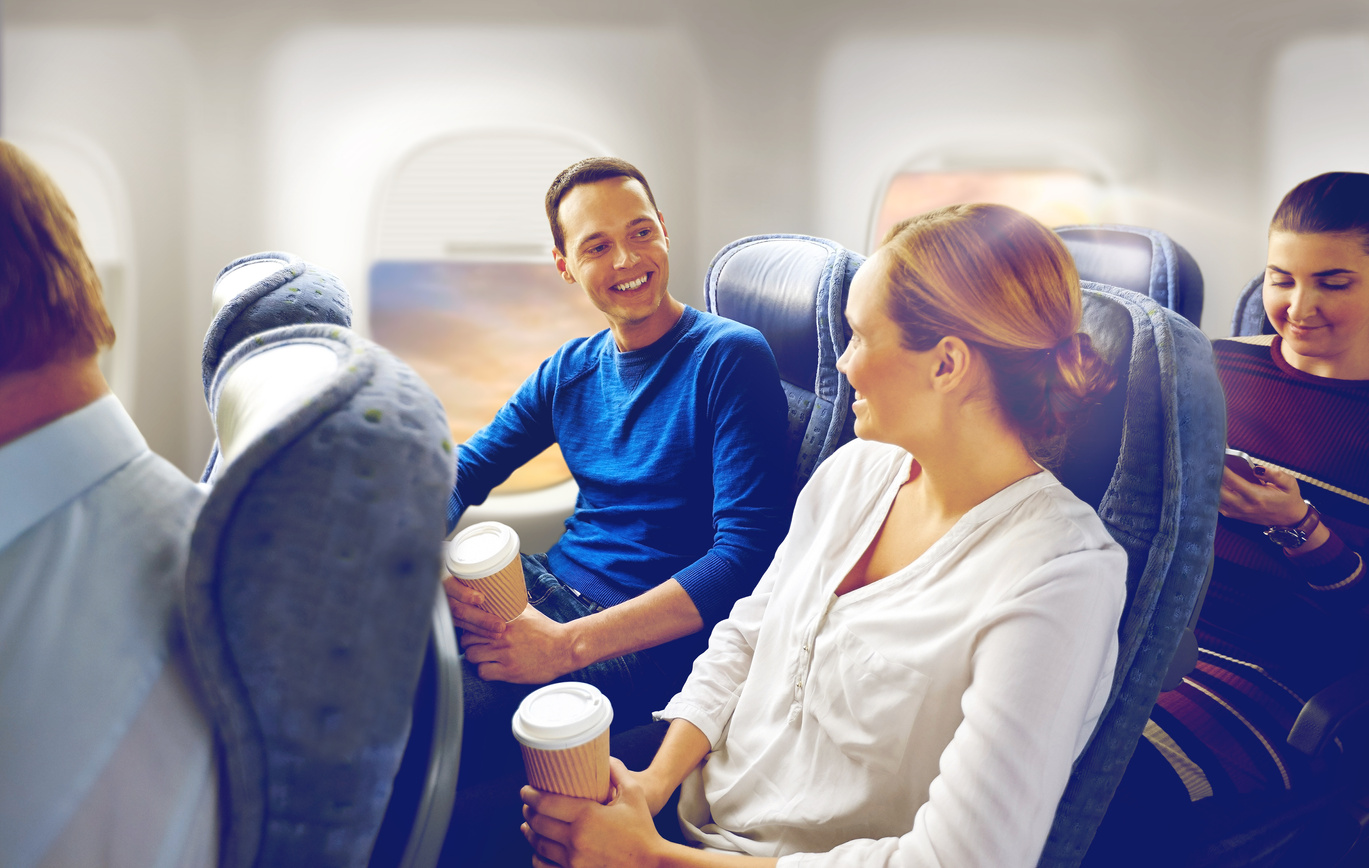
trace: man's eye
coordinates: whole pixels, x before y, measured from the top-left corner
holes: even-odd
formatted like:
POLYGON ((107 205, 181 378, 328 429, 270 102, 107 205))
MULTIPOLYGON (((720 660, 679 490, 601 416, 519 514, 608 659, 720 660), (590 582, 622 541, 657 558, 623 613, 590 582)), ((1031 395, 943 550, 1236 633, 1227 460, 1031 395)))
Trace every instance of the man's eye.
POLYGON ((1337 280, 1335 281, 1323 281, 1321 284, 1322 288, 1330 290, 1335 290, 1344 289, 1351 285, 1349 280, 1337 280))

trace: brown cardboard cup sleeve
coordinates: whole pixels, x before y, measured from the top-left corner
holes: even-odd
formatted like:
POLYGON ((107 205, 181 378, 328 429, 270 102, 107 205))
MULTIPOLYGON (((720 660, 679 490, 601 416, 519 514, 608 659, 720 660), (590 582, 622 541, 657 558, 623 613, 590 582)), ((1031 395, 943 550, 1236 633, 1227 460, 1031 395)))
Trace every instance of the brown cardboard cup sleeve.
POLYGON ((484 597, 483 610, 509 621, 521 614, 529 601, 519 551, 519 537, 512 528, 497 522, 481 522, 464 529, 447 543, 445 560, 448 571, 461 584, 479 591, 484 597))

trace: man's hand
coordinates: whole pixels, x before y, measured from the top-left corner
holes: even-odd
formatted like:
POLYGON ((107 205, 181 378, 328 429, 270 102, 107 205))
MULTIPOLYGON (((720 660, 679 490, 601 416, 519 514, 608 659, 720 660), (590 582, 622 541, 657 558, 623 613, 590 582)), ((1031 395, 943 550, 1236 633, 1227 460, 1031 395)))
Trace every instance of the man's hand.
POLYGON ((483 595, 479 592, 459 583, 454 577, 446 576, 443 580, 443 588, 446 595, 455 627, 461 630, 465 636, 481 637, 486 640, 496 640, 505 632, 505 623, 502 618, 483 611, 479 606, 483 601, 483 595))
POLYGON ((460 643, 468 660, 476 666, 481 679, 527 684, 544 684, 578 668, 573 659, 571 627, 552 620, 529 604, 515 620, 501 625, 503 631, 495 637, 473 631, 461 635, 460 643))
POLYGON ((596 868, 644 868, 655 865, 661 849, 666 843, 655 830, 645 791, 634 775, 616 758, 610 758, 611 798, 608 804, 546 793, 527 786, 522 789, 525 822, 521 828, 536 854, 532 863, 539 868, 580 868, 587 865, 596 868))
POLYGON ((1248 482, 1228 468, 1224 468, 1220 493, 1219 511, 1223 516, 1264 526, 1293 526, 1305 516, 1307 511, 1296 479, 1284 472, 1272 467, 1260 466, 1257 473, 1263 481, 1259 483, 1248 482))

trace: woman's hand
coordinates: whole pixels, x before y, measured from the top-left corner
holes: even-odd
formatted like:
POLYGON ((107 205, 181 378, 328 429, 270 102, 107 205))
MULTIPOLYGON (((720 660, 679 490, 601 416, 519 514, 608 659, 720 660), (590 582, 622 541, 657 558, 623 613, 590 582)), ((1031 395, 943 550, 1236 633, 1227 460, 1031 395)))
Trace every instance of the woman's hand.
POLYGON ((1226 517, 1265 526, 1294 526, 1306 516, 1307 508, 1300 493, 1297 480, 1285 472, 1272 467, 1259 465, 1256 472, 1263 481, 1256 484, 1245 480, 1228 468, 1224 468, 1220 493, 1219 512, 1226 517))
POLYGON ((655 865, 661 849, 666 843, 656 831, 652 819, 653 813, 638 774, 631 773, 617 758, 610 758, 611 798, 608 804, 542 792, 525 786, 520 793, 525 804, 522 830, 535 852, 533 863, 538 868, 650 868, 655 865))

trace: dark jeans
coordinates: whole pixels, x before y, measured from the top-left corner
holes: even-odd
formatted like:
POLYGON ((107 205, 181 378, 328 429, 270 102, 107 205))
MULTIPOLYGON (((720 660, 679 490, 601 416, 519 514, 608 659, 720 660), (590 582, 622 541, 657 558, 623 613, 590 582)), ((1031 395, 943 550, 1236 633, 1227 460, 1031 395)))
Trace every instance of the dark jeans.
MULTIPOLYGON (((521 700, 541 685, 521 685, 480 679, 474 666, 463 660, 464 715, 462 748, 455 805, 441 864, 469 866, 529 865, 530 852, 518 830, 521 819, 520 789, 526 780, 520 751, 511 731, 511 720, 521 700)), ((704 645, 701 637, 688 637, 666 646, 602 661, 564 676, 557 681, 583 681, 595 685, 611 700, 614 714, 611 731, 616 734, 651 722, 651 712, 661 709, 683 684, 693 657, 685 652, 704 645)), ((548 571, 546 556, 538 554, 521 556, 530 603, 546 616, 563 623, 602 611, 602 607, 575 592, 548 571)))

